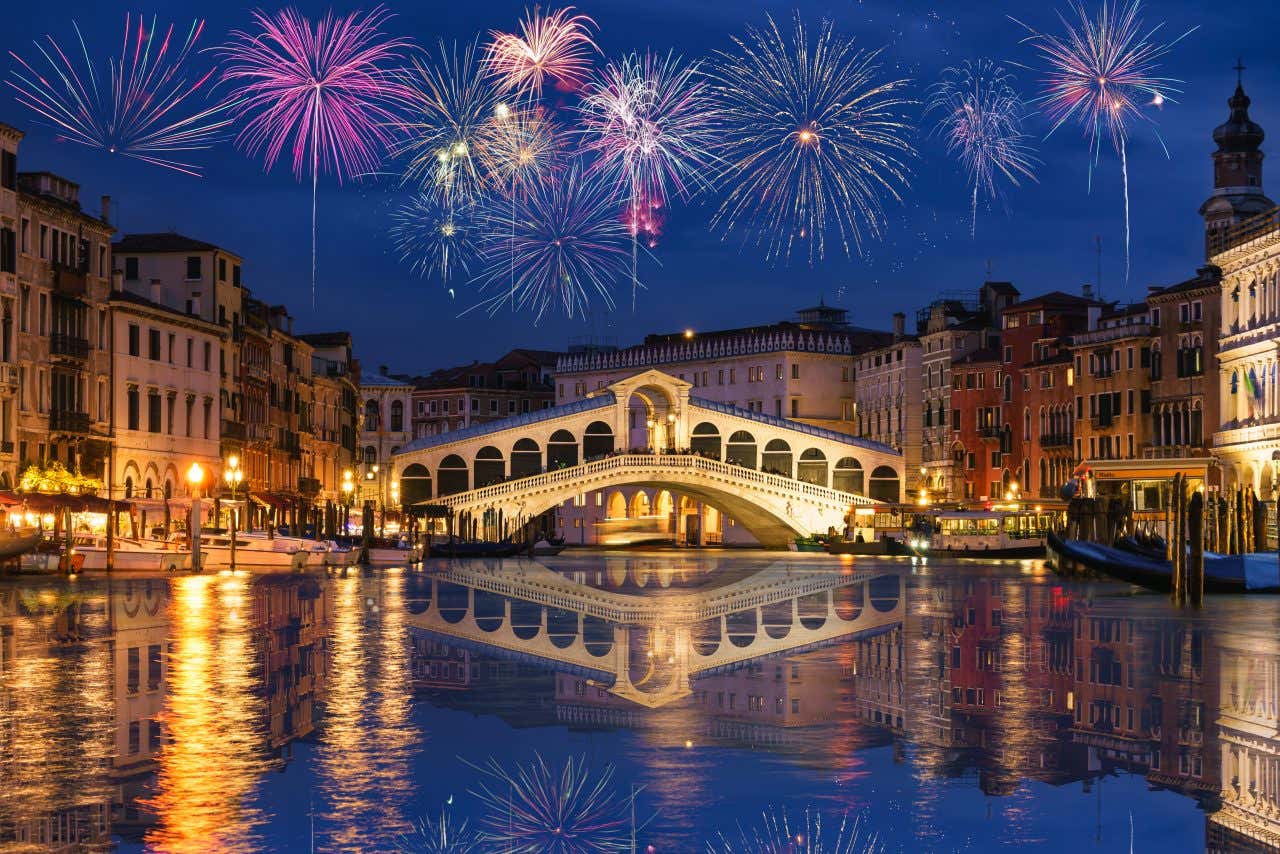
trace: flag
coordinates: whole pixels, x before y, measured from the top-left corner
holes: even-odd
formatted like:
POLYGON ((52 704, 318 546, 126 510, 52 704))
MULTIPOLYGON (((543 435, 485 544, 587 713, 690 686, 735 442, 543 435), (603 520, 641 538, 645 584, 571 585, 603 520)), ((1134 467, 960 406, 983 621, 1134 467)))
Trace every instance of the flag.
POLYGON ((1245 380, 1246 390, 1251 397, 1261 401, 1262 395, 1262 390, 1258 383, 1255 369, 1251 368, 1245 376, 1245 380))

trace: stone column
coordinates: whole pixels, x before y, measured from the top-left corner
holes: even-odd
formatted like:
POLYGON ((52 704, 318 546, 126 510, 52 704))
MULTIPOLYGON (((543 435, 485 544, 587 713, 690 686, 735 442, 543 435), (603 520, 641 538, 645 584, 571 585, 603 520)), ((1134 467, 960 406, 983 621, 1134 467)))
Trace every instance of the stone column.
POLYGON ((698 523, 698 531, 697 544, 700 548, 706 545, 706 519, 704 503, 700 501, 697 503, 698 523))

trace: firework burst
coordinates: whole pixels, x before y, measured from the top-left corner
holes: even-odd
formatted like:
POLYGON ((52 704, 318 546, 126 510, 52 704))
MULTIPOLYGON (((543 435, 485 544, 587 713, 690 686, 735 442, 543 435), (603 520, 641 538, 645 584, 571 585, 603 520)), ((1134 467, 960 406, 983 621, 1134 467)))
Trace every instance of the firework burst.
POLYGON ((568 760, 559 774, 552 770, 539 755, 533 761, 509 771, 492 758, 486 766, 476 766, 486 776, 473 793, 483 801, 486 807, 484 840, 515 854, 602 854, 631 850, 629 835, 633 830, 626 817, 633 806, 632 798, 621 797, 614 791, 612 766, 594 775, 587 769, 585 758, 568 760))
POLYGON ((635 248, 644 223, 644 210, 651 206, 665 207, 674 195, 685 199, 710 185, 709 175, 713 161, 710 107, 705 91, 705 83, 696 64, 685 65, 670 53, 665 57, 631 55, 610 64, 587 87, 579 109, 586 150, 595 156, 593 169, 605 175, 627 195, 627 223, 633 242, 632 277, 633 310, 637 286, 635 248))
POLYGON ((437 192, 425 191, 416 194, 395 211, 390 231, 392 239, 403 261, 407 262, 416 274, 426 278, 437 274, 446 285, 456 276, 468 274, 477 256, 475 207, 471 204, 452 206, 444 203, 437 192))
POLYGON ((369 13, 356 12, 341 18, 330 14, 313 23, 291 8, 271 15, 254 11, 254 31, 233 31, 230 42, 220 49, 226 63, 222 76, 234 87, 229 100, 234 117, 246 121, 236 141, 252 157, 262 156, 269 171, 288 146, 292 148, 292 169, 299 180, 309 173, 312 179, 312 298, 315 303, 316 257, 316 214, 319 173, 332 173, 340 179, 372 173, 393 144, 400 119, 397 111, 408 96, 396 66, 410 46, 406 40, 384 38, 381 29, 391 14, 379 6, 369 13))
POLYGON ((966 171, 971 187, 971 236, 976 232, 976 219, 979 196, 983 194, 990 200, 1001 196, 997 181, 1002 178, 1019 187, 1022 178, 1034 179, 1035 160, 1022 129, 1025 112, 1024 104, 1013 86, 1013 79, 1003 68, 985 60, 975 64, 965 63, 945 70, 940 81, 932 88, 925 112, 939 114, 935 130, 946 142, 948 154, 956 158, 966 171))
POLYGON ((574 13, 572 6, 543 15, 536 8, 521 21, 519 35, 492 30, 484 61, 487 74, 495 80, 500 91, 523 97, 535 97, 550 79, 563 89, 578 89, 590 73, 592 57, 598 50, 591 36, 597 25, 589 16, 574 13))
POLYGON ((469 827, 469 823, 465 819, 460 823, 454 821, 447 808, 443 807, 438 818, 427 817, 420 819, 411 835, 400 835, 396 850, 410 854, 471 854, 482 850, 479 835, 469 827))
POLYGON ((441 193, 446 202, 454 207, 477 202, 488 189, 487 177, 478 156, 485 134, 490 132, 500 103, 497 93, 481 73, 477 47, 474 43, 460 49, 456 43, 449 48, 441 41, 438 62, 427 64, 415 58, 410 79, 412 115, 404 125, 406 136, 397 147, 397 154, 408 157, 403 178, 425 189, 433 188, 441 193))
POLYGON ((502 289, 479 304, 493 314, 510 298, 514 308, 531 312, 538 323, 548 310, 560 306, 568 317, 585 317, 593 297, 599 297, 612 310, 614 282, 626 278, 629 255, 627 230, 616 218, 616 205, 610 186, 598 177, 586 174, 579 164, 573 164, 556 180, 536 183, 528 193, 514 197, 514 217, 498 199, 486 205, 479 241, 481 270, 475 279, 482 291, 502 289))
POLYGON ((838 821, 824 827, 822 813, 806 808, 802 820, 793 820, 784 809, 765 809, 759 824, 749 827, 737 826, 737 833, 726 836, 722 833, 714 840, 707 843, 707 854, 806 854, 874 854, 882 849, 875 838, 864 840, 860 837, 857 819, 850 821, 847 815, 841 815, 838 821))
POLYGON ((222 105, 192 110, 192 103, 214 74, 212 70, 200 76, 189 76, 187 64, 204 29, 203 20, 194 21, 183 39, 175 39, 175 26, 159 31, 154 16, 149 27, 142 16, 126 16, 123 45, 118 59, 107 60, 105 75, 94 62, 77 24, 72 24, 84 64, 82 73, 52 37, 47 36, 48 45, 34 44, 50 70, 43 73, 11 50, 10 54, 17 63, 8 82, 16 92, 16 100, 58 130, 58 139, 130 157, 198 177, 199 167, 175 158, 186 152, 210 148, 230 121, 222 105))
MULTIPOLYGON (((1074 27, 1065 15, 1058 14, 1065 33, 1061 36, 1042 33, 1013 18, 1031 34, 1024 40, 1035 45, 1047 65, 1043 94, 1038 100, 1053 123, 1049 135, 1070 120, 1080 123, 1090 144, 1090 186, 1093 169, 1099 159, 1104 138, 1109 140, 1121 159, 1124 192, 1126 284, 1129 276, 1130 213, 1128 183, 1127 142, 1130 121, 1154 122, 1144 108, 1150 105, 1160 106, 1178 92, 1176 79, 1158 76, 1159 63, 1194 27, 1166 44, 1156 40, 1162 25, 1144 31, 1137 0, 1125 6, 1104 0, 1092 19, 1081 4, 1073 7, 1079 22, 1074 27)), ((1169 156, 1158 131, 1155 136, 1169 156)))
POLYGON ((901 111, 910 102, 901 93, 908 81, 880 79, 879 52, 855 49, 853 42, 835 34, 830 21, 824 21, 814 40, 797 14, 790 39, 784 36, 771 16, 763 29, 750 28, 744 38, 734 38, 736 50, 719 53, 709 72, 726 194, 711 224, 727 233, 738 231, 765 249, 769 259, 789 259, 796 245, 803 246, 810 264, 824 257, 829 234, 849 255, 851 242, 860 254, 865 236, 879 237, 883 228, 883 199, 900 200, 908 179, 907 162, 915 153, 909 141, 912 130, 901 111))

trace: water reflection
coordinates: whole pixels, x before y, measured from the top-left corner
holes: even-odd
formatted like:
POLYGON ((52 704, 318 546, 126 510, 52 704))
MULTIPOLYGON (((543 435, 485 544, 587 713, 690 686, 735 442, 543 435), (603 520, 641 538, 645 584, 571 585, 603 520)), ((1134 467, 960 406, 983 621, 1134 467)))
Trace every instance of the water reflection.
POLYGON ((558 765, 573 742, 596 763, 617 763, 626 785, 644 786, 644 806, 660 815, 651 832, 662 851, 714 835, 709 814, 794 797, 831 809, 868 809, 905 848, 954 848, 977 795, 991 842, 1063 845, 1043 819, 1051 793, 1065 793, 1077 844, 1101 835, 1102 806, 1137 807, 1167 791, 1159 807, 1201 824, 1206 849, 1280 848, 1280 601, 1215 600, 1201 614, 1173 612, 1162 598, 1129 596, 1117 585, 1068 585, 1034 568, 884 570, 810 560, 594 555, 552 561, 458 562, 425 572, 390 571, 341 577, 220 575, 126 580, 30 580, 0 587, 0 848, 67 851, 109 843, 167 851, 380 850, 424 814, 438 810, 440 790, 465 795, 465 770, 455 757, 483 761, 500 724, 522 751, 542 750, 558 765), (270 771, 287 771, 295 794, 293 806, 272 799, 270 771), (488 733, 456 743, 435 741, 435 727, 488 733), (897 781, 900 816, 885 814, 885 774, 897 781))

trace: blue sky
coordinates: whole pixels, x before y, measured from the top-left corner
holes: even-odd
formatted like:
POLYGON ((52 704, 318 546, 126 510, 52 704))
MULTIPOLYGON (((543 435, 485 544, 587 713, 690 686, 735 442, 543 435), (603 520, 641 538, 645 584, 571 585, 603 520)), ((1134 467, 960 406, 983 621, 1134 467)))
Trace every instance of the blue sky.
MULTIPOLYGON (((456 315, 472 303, 463 284, 453 300, 438 282, 419 280, 398 260, 387 231, 397 194, 387 187, 321 181, 318 308, 310 305, 310 188, 296 184, 286 165, 268 174, 228 143, 202 155, 207 175, 201 180, 60 143, 17 104, 8 89, 0 97, 0 121, 26 129, 19 168, 55 171, 78 182, 93 211, 101 194, 113 196, 117 223, 124 231, 177 231, 226 246, 246 258, 245 282, 258 296, 290 306, 298 331, 350 328, 365 366, 386 363, 407 373, 496 356, 513 346, 563 347, 573 335, 606 335, 630 344, 649 331, 721 328, 782 319, 820 297, 849 309, 859 325, 888 327, 892 311, 913 311, 941 291, 976 289, 990 261, 993 278, 1012 280, 1025 296, 1056 289, 1075 291, 1096 277, 1095 234, 1103 239, 1103 293, 1109 298, 1139 298, 1148 286, 1187 279, 1203 259, 1198 207, 1210 191, 1210 132, 1226 117, 1237 55, 1244 57, 1253 118, 1280 139, 1280 73, 1270 39, 1280 30, 1280 5, 1253 0, 1232 5, 1227 15, 1202 2, 1152 2, 1143 7, 1147 25, 1164 21, 1164 38, 1199 27, 1165 59, 1164 73, 1184 80, 1183 93, 1154 116, 1171 155, 1167 160, 1150 129, 1137 128, 1128 151, 1133 224, 1131 285, 1125 289, 1120 162, 1106 150, 1087 191, 1087 142, 1076 127, 1065 127, 1045 141, 1048 122, 1036 115, 1027 126, 1038 145, 1039 181, 1010 192, 1007 207, 981 211, 976 238, 968 236, 966 181, 936 140, 924 138, 904 205, 888 205, 888 233, 861 258, 770 265, 756 247, 741 248, 709 230, 710 207, 675 205, 653 258, 640 266, 645 290, 633 315, 623 282, 615 313, 598 310, 586 321, 548 318, 536 327, 527 315, 456 315)), ((783 3, 652 0, 578 4, 600 24, 599 42, 607 56, 644 47, 702 57, 769 12, 785 18, 795 9, 814 24, 825 14, 864 47, 885 47, 886 71, 913 78, 912 94, 919 99, 946 65, 983 58, 1035 66, 1037 59, 1011 14, 1042 30, 1058 27, 1053 4, 871 2, 783 3)), ((24 4, 8 20, 1 46, 27 56, 33 40, 50 32, 64 42, 73 38, 69 20, 77 20, 96 53, 116 49, 127 8, 183 22, 200 15, 209 21, 204 44, 214 45, 232 28, 248 24, 250 5, 167 2, 140 7, 74 0, 56 5, 24 4)), ((482 31, 513 27, 524 5, 503 1, 472 3, 393 3, 389 31, 432 47, 438 38, 469 40, 482 31)), ((1039 74, 1016 68, 1020 89, 1034 96, 1039 74)), ((331 7, 306 0, 298 7, 313 16, 331 7)), ((341 12, 368 7, 341 1, 332 7, 341 12)), ((1271 175, 1271 195, 1280 197, 1280 175, 1271 175)))

